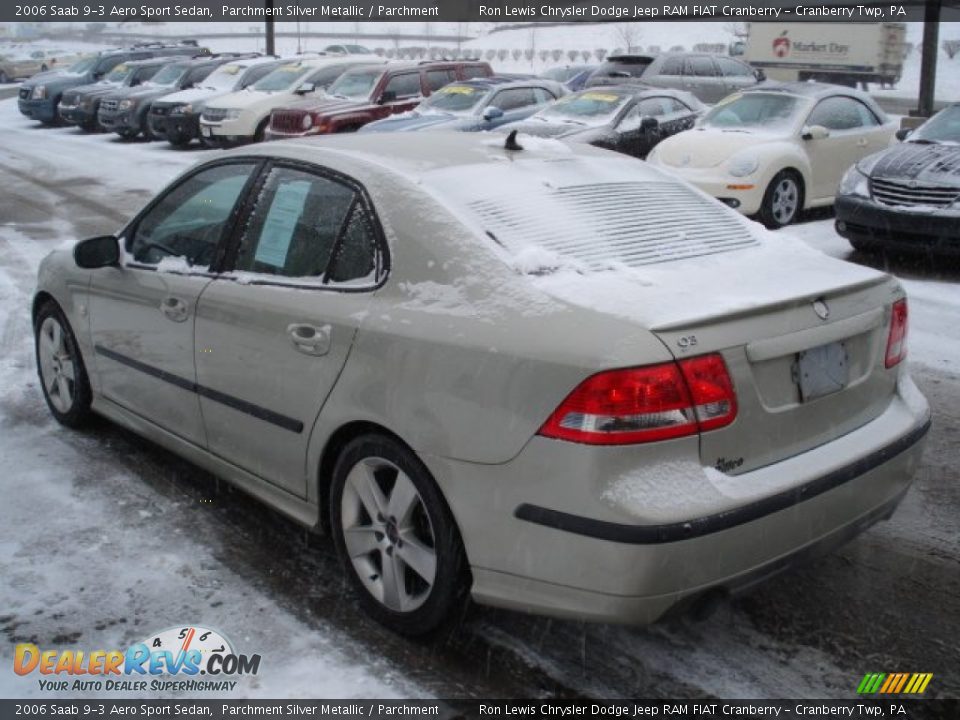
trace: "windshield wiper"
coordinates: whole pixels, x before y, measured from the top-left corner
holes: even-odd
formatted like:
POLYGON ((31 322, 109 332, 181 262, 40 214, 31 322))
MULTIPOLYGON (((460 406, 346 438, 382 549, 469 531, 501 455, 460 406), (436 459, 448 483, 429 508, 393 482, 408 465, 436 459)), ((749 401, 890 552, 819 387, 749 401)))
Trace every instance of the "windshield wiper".
POLYGON ((918 138, 914 139, 908 139, 908 143, 926 145, 933 144, 937 145, 941 144, 940 141, 935 140, 926 138, 918 138))

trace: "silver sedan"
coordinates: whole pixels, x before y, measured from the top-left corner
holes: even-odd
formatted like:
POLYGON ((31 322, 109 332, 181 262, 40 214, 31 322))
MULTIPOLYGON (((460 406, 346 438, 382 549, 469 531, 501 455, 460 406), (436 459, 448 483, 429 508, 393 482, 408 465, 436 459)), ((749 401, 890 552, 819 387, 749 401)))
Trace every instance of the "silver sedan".
POLYGON ((398 144, 394 135, 347 136, 243 148, 194 167, 167 187, 115 236, 88 239, 43 260, 33 307, 39 373, 51 413, 70 428, 98 413, 190 459, 306 525, 331 534, 363 607, 399 632, 414 634, 437 628, 465 600, 593 621, 652 622, 673 608, 744 588, 803 556, 835 546, 892 513, 909 486, 929 423, 929 409, 906 371, 907 302, 899 282, 884 273, 842 262, 777 238, 692 187, 633 159, 596 148, 537 138, 415 132, 398 144))

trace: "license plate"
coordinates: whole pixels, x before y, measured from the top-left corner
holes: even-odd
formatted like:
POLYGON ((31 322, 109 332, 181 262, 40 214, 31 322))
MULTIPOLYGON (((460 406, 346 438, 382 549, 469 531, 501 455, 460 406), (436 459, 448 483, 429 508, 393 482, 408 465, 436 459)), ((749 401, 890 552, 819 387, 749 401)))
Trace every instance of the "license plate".
POLYGON ((203 126, 202 128, 201 126, 201 134, 205 137, 211 137, 212 135, 212 131, 210 127, 203 126))
POLYGON ((799 387, 801 398, 804 402, 840 391, 847 386, 849 379, 849 361, 847 351, 843 342, 836 342, 803 351, 798 354, 795 370, 795 379, 799 387))

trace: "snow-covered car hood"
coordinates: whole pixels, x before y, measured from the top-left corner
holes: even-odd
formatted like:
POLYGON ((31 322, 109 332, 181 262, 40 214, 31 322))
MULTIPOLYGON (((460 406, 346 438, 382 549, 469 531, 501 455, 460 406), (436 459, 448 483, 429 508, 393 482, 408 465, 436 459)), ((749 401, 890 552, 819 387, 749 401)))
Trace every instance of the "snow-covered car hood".
POLYGON ((224 96, 228 94, 232 94, 232 91, 205 87, 195 87, 170 94, 163 99, 164 104, 171 104, 192 103, 204 100, 209 100, 219 96, 224 96))
POLYGON ((471 127, 479 125, 480 121, 476 116, 467 116, 444 113, 431 113, 423 114, 415 112, 411 112, 400 116, 397 116, 369 124, 363 128, 370 132, 399 132, 416 131, 428 128, 435 129, 456 130, 465 127, 471 127))
POLYGON ((573 123, 566 123, 559 121, 526 120, 528 121, 516 122, 504 126, 500 130, 507 131, 518 130, 519 133, 539 137, 574 139, 581 133, 589 133, 594 134, 598 129, 602 130, 605 126, 601 125, 593 126, 586 126, 573 123))
POLYGON ((788 132, 776 133, 766 130, 759 131, 739 130, 723 130, 711 128, 694 128, 680 133, 664 140, 657 146, 657 159, 665 165, 676 167, 705 168, 718 166, 740 150, 748 148, 756 148, 763 144, 788 140, 789 136, 788 132))
POLYGON ((888 149, 861 162, 861 166, 868 170, 869 176, 877 178, 896 178, 914 180, 924 183, 943 184, 951 185, 960 189, 960 145, 923 144, 906 142, 888 149))

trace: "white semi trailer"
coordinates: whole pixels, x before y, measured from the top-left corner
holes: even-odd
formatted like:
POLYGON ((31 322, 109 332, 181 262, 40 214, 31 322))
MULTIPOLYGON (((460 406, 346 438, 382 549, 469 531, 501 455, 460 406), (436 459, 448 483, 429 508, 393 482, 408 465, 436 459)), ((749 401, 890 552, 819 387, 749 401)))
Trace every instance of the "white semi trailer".
POLYGON ((900 80, 905 52, 906 23, 826 23, 800 22, 796 23, 749 23, 747 40, 744 47, 744 57, 753 67, 763 69, 768 78, 781 81, 814 80, 850 86, 867 83, 895 84, 900 80))

